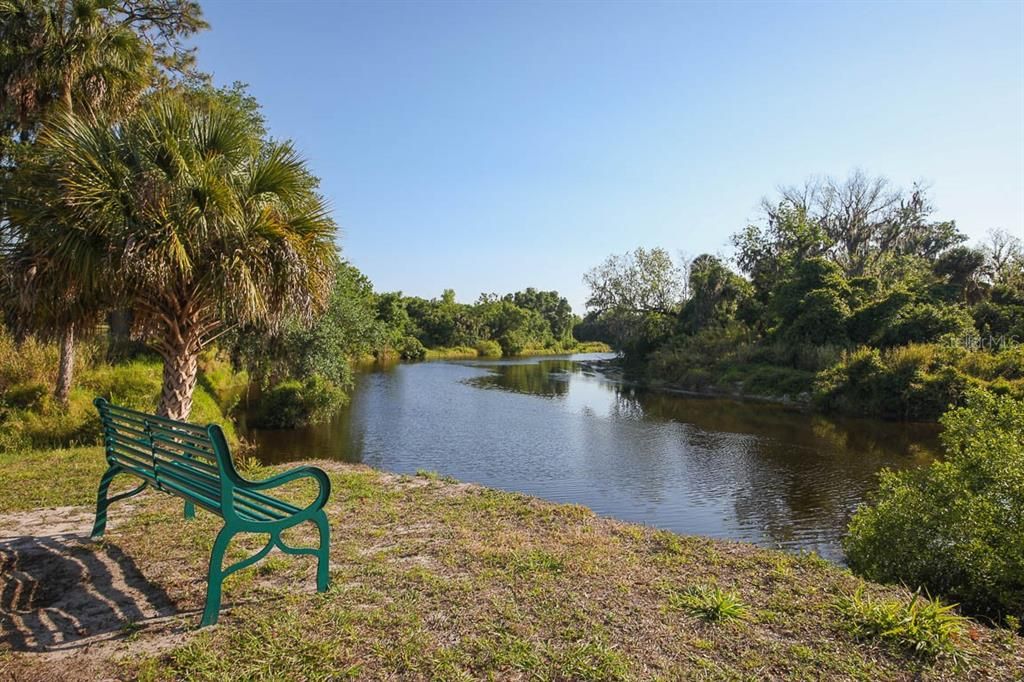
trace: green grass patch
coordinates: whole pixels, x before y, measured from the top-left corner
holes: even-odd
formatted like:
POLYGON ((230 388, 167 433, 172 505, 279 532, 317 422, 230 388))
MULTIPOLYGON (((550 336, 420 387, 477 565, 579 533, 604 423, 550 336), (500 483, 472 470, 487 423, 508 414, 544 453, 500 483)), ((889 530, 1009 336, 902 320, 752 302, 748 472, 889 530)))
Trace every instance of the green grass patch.
POLYGON ((955 606, 944 604, 940 601, 916 594, 908 601, 893 599, 879 599, 866 596, 861 588, 851 594, 840 597, 834 605, 843 626, 858 639, 879 641, 913 655, 929 659, 948 658, 955 660, 963 659, 966 654, 964 647, 969 621, 955 612, 955 606))
MULTIPOLYGON (((107 467, 102 447, 83 447, 68 449, 0 452, 0 512, 26 511, 39 508, 74 505, 94 505, 96 492, 100 478, 107 467)), ((128 476, 115 479, 115 486, 129 487, 128 476)))
POLYGON ((738 595, 732 591, 724 590, 717 586, 707 585, 698 585, 683 590, 671 593, 668 598, 668 604, 670 608, 683 610, 709 623, 718 623, 748 619, 749 610, 747 605, 739 599, 738 595))

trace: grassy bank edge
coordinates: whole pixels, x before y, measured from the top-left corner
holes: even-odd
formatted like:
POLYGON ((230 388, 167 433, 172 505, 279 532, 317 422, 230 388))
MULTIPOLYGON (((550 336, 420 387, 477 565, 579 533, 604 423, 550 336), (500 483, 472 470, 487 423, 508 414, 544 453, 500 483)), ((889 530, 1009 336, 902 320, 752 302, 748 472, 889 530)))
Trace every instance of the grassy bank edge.
MULTIPOLYGON (((383 678, 396 673, 415 679, 461 679, 485 672, 542 679, 657 679, 631 641, 618 639, 635 625, 672 633, 679 622, 678 642, 658 645, 696 652, 686 659, 658 661, 667 675, 708 673, 728 678, 765 672, 861 679, 943 678, 973 673, 978 679, 999 671, 993 666, 1024 666, 1024 642, 1018 637, 965 620, 956 624, 961 633, 949 641, 935 633, 945 626, 919 610, 907 589, 874 585, 810 554, 795 556, 742 543, 687 536, 595 517, 589 510, 453 481, 429 472, 400 476, 333 462, 309 462, 328 468, 335 487, 332 520, 343 549, 337 592, 325 602, 295 594, 295 584, 302 584, 304 565, 273 557, 239 581, 239 595, 251 595, 253 579, 280 580, 265 607, 255 601, 227 620, 228 626, 192 634, 167 657, 127 657, 118 664, 129 677, 213 679, 244 659, 248 630, 289 633, 279 646, 264 643, 267 662, 319 665, 304 655, 330 651, 332 656, 361 661, 352 677, 383 678), (471 630, 463 644, 448 649, 424 650, 424 623, 440 607, 476 611, 471 598, 494 589, 510 590, 521 604, 498 618, 503 622, 522 609, 527 622, 545 632, 532 610, 553 621, 546 635, 506 622, 501 632, 471 630), (395 534, 394 524, 436 528, 427 543, 395 534), (397 649, 371 644, 366 629, 377 635, 397 626, 397 649), (876 626, 890 617, 911 619, 914 629, 893 634, 876 626), (343 619, 346 627, 332 634, 307 622, 310 618, 343 619), (943 656, 936 662, 912 651, 916 641, 938 649, 943 656), (639 609, 625 597, 638 591, 662 602, 639 609), (561 609, 551 596, 569 588, 576 606, 561 609), (407 563, 410 551, 439 552, 425 564, 407 563), (594 602, 600 592, 623 612, 614 613, 594 602), (580 607, 605 613, 603 624, 588 624, 596 614, 581 615, 580 607), (298 656, 295 645, 314 632, 326 640, 303 644, 298 656), (362 548, 387 540, 381 554, 364 554, 362 548), (372 614, 360 617, 364 598, 374 602, 372 614), (634 568, 626 573, 615 567, 621 560, 634 568), (334 638, 346 644, 342 650, 326 644, 334 638), (412 598, 409 588, 434 596, 412 598), (457 567, 460 578, 442 576, 457 567)), ((104 464, 100 447, 0 453, 0 513, 91 504, 104 464)), ((145 568, 165 551, 187 553, 172 568, 151 567, 155 580, 177 582, 200 575, 208 550, 206 540, 182 541, 218 525, 208 514, 192 531, 181 522, 177 502, 166 496, 149 494, 142 503, 151 511, 141 516, 119 516, 118 543, 145 568)), ((13 665, 34 671, 32 654, 15 654, 13 665)), ((237 669, 257 675, 260 655, 237 669)), ((250 472, 255 479, 270 474, 269 470, 250 472)))

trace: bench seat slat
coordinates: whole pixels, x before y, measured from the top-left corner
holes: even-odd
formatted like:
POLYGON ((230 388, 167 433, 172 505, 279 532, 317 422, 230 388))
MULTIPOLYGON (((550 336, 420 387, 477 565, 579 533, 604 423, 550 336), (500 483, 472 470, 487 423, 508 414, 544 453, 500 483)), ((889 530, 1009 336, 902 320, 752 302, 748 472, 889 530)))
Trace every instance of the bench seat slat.
POLYGON ((144 439, 148 439, 149 435, 144 430, 125 425, 113 423, 111 422, 104 425, 105 431, 115 435, 122 433, 126 433, 144 439))
MULTIPOLYGON (((158 468, 158 488, 195 502, 219 515, 223 506, 214 500, 211 496, 220 495, 218 491, 190 480, 174 470, 166 468, 158 468)), ((254 521, 276 521, 287 517, 283 514, 273 515, 261 510, 235 506, 235 512, 246 519, 254 521)))
POLYGON ((219 470, 208 462, 204 460, 194 457, 188 454, 184 454, 167 449, 154 447, 154 452, 157 458, 181 463, 201 470, 215 477, 219 475, 219 470))
POLYGON ((159 427, 192 434, 196 437, 202 438, 206 436, 206 428, 185 422, 171 420, 166 418, 151 414, 139 412, 125 408, 120 408, 115 406, 112 412, 115 416, 144 423, 148 423, 159 427))
POLYGON ((209 460, 216 460, 216 456, 214 452, 199 445, 190 439, 178 436, 172 436, 160 432, 154 431, 151 436, 155 445, 161 447, 172 447, 184 450, 209 460))
POLYGON ((152 467, 152 459, 147 456, 146 459, 141 459, 142 455, 134 451, 126 452, 124 448, 118 449, 115 447, 108 447, 108 455, 113 457, 130 465, 147 471, 150 476, 153 476, 152 467))
POLYGON ((139 449, 144 449, 149 455, 151 448, 149 441, 133 437, 119 433, 111 433, 109 435, 112 441, 121 444, 139 449))
MULTIPOLYGON (((220 495, 216 480, 212 481, 200 472, 191 471, 181 465, 175 464, 164 464, 158 463, 156 468, 158 479, 163 481, 165 476, 174 476, 182 485, 193 486, 209 495, 220 495)), ((252 516, 264 517, 255 520, 278 520, 299 511, 297 508, 289 511, 274 510, 257 504, 252 500, 247 499, 237 494, 241 491, 236 490, 232 500, 236 511, 252 516)))
POLYGON ((221 505, 219 501, 197 491, 197 490, 190 488, 187 484, 183 485, 174 479, 170 479, 166 476, 162 476, 157 479, 157 485, 158 489, 172 493, 187 500, 192 501, 205 507, 218 515, 221 515, 221 505))
MULTIPOLYGON (((258 511, 267 513, 275 516, 292 515, 300 511, 298 507, 269 496, 253 491, 235 488, 233 500, 237 504, 241 504, 258 511)), ((220 484, 218 479, 204 472, 192 470, 188 465, 175 462, 166 464, 157 460, 158 473, 166 471, 168 467, 174 467, 175 472, 183 472, 206 485, 215 488, 220 484)))
POLYGON ((145 450, 134 443, 111 437, 108 441, 108 448, 116 448, 122 450, 135 457, 151 463, 152 457, 152 451, 147 449, 145 450))
POLYGON ((213 452, 194 447, 194 446, 184 442, 175 440, 158 433, 154 433, 152 437, 155 448, 164 448, 171 447, 208 459, 215 459, 215 455, 213 452))

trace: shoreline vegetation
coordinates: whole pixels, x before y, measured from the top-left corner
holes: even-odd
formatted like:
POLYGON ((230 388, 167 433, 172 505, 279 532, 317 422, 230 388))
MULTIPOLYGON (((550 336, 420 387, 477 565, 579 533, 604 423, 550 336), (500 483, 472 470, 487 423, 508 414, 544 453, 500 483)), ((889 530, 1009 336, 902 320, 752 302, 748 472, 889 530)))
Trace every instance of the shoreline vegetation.
MULTIPOLYGON (((612 346, 598 340, 588 342, 578 342, 552 347, 545 347, 525 348, 520 352, 512 356, 506 356, 511 359, 576 354, 613 352, 612 346)), ((462 346, 451 348, 440 347, 426 349, 424 360, 481 359, 494 359, 503 357, 500 353, 496 354, 491 353, 487 348, 462 346)))
POLYGON ((732 254, 673 258, 666 249, 654 248, 613 255, 585 274, 587 315, 575 331, 578 339, 602 338, 622 352, 627 370, 646 385, 705 393, 753 396, 809 405, 820 412, 911 421, 936 421, 952 406, 961 406, 974 389, 1024 400, 1024 241, 999 229, 973 244, 954 222, 934 220, 932 201, 923 187, 904 189, 858 171, 843 179, 817 178, 764 199, 760 219, 732 235, 732 254))
MULTIPOLYGON (((6 616, 14 635, 31 645, 43 636, 70 643, 39 652, 0 651, 0 671, 14 679, 115 677, 151 680, 267 677, 282 673, 301 679, 464 679, 468 678, 608 680, 753 677, 875 679, 1014 679, 1024 667, 1024 640, 1012 631, 962 617, 939 602, 903 588, 874 584, 812 554, 792 555, 743 543, 687 536, 595 516, 590 510, 453 481, 425 471, 408 477, 335 462, 309 462, 327 468, 335 491, 327 508, 332 528, 332 589, 324 595, 295 588, 314 567, 311 561, 277 554, 227 580, 221 625, 197 632, 193 622, 203 596, 202 574, 218 520, 204 512, 187 524, 175 499, 150 493, 112 507, 108 535, 101 544, 87 541, 95 485, 104 465, 100 447, 0 455, 0 520, 23 536, 50 536, 45 547, 17 546, 19 590, 30 595, 6 616), (123 587, 110 598, 137 601, 137 619, 126 625, 89 606, 74 631, 36 616, 77 605, 61 600, 55 584, 72 593, 82 575, 39 568, 40 552, 61 567, 85 561, 123 587)), ((230 551, 240 559, 258 547, 243 539, 230 551)), ((273 470, 249 467, 244 475, 261 479, 273 470)), ((288 493, 298 502, 312 493, 300 485, 288 493)), ((292 541, 312 542, 312 529, 302 529, 292 541)))

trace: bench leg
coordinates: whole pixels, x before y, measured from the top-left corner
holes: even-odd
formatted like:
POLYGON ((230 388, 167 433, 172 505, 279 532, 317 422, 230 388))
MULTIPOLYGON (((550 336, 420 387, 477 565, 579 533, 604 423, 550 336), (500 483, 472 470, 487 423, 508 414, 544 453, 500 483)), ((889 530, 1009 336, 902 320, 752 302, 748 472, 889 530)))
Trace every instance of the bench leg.
POLYGON ((123 470, 116 466, 110 466, 103 475, 98 488, 96 517, 91 535, 92 539, 99 539, 104 535, 107 519, 107 511, 110 501, 108 498, 108 492, 112 479, 123 470))
POLYGON ((185 502, 184 507, 184 519, 195 519, 195 507, 194 503, 190 502, 185 502))
POLYGON ((211 555, 208 576, 208 588, 206 602, 200 626, 214 625, 218 619, 220 607, 223 578, 223 561, 226 551, 235 532, 225 527, 217 535, 211 555))
POLYGON ((317 592, 325 592, 329 586, 329 523, 325 513, 322 509, 313 519, 317 526, 319 531, 320 541, 317 557, 317 592))

